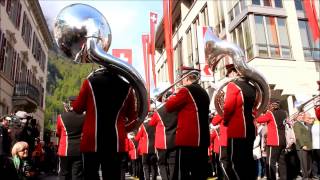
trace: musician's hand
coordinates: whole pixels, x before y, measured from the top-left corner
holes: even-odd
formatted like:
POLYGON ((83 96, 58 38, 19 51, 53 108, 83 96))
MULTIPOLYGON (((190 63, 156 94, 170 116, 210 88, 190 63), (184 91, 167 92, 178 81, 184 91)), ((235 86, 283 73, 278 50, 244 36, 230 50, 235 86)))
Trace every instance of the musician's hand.
POLYGON ((306 147, 308 146, 303 146, 302 149, 305 150, 310 150, 306 147))

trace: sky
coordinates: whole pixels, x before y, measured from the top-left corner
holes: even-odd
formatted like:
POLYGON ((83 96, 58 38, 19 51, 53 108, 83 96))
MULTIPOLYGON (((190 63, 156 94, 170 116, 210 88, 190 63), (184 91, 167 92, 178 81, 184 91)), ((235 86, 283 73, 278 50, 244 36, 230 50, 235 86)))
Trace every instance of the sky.
POLYGON ((75 3, 80 3, 87 4, 94 7, 98 10, 104 15, 110 26, 112 34, 112 39, 111 46, 108 52, 110 55, 112 49, 132 49, 133 56, 132 62, 133 66, 138 70, 143 78, 145 77, 144 72, 144 68, 142 47, 141 34, 149 34, 150 31, 149 16, 150 11, 154 12, 158 14, 158 21, 156 26, 158 26, 160 21, 162 17, 162 0, 93 0, 89 1, 51 0, 40 0, 39 2, 43 12, 44 16, 47 21, 50 30, 52 29, 54 20, 62 8, 75 3))

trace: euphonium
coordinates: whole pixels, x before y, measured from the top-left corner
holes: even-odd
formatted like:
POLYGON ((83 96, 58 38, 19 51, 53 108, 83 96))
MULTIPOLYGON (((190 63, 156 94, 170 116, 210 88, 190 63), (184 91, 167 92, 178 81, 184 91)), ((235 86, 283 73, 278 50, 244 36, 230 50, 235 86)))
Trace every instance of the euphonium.
MULTIPOLYGON (((240 74, 242 76, 249 80, 256 88, 258 92, 258 100, 256 104, 256 109, 257 107, 258 112, 257 116, 263 112, 266 108, 270 97, 269 86, 265 78, 257 71, 253 68, 248 66, 246 62, 244 53, 237 45, 221 40, 212 32, 210 28, 208 28, 208 35, 206 36, 204 41, 205 45, 205 57, 207 62, 212 70, 214 70, 216 66, 222 57, 226 56, 230 56, 236 69, 240 74)), ((222 99, 223 93, 223 89, 229 82, 235 79, 231 79, 223 84, 218 89, 216 94, 214 104, 215 102, 215 107, 217 111, 220 115, 223 115, 223 97, 222 99)))
POLYGON ((148 109, 147 104, 147 91, 145 87, 144 82, 138 71, 125 61, 114 57, 106 53, 110 47, 111 41, 111 31, 108 23, 104 16, 96 9, 88 5, 82 4, 73 4, 64 8, 58 15, 54 24, 54 35, 56 42, 61 50, 67 56, 74 59, 75 62, 82 63, 93 62, 102 65, 108 70, 118 74, 131 84, 134 89, 137 101, 138 119, 138 123, 136 127, 145 119, 148 109))

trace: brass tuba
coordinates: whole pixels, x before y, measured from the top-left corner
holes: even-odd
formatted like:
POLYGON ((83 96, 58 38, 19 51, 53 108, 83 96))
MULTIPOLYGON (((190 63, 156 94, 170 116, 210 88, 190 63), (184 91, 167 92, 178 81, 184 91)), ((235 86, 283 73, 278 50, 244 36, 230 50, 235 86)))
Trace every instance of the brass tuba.
POLYGON ((101 65, 109 71, 115 72, 131 84, 134 89, 137 101, 138 118, 136 126, 137 127, 143 122, 147 114, 148 109, 147 104, 147 91, 143 79, 136 69, 126 62, 111 55, 107 54, 109 48, 111 43, 111 31, 108 23, 104 16, 96 9, 88 5, 82 4, 73 4, 63 8, 58 15, 54 24, 54 37, 58 46, 65 55, 73 59, 78 63, 85 63, 92 62, 101 65))
MULTIPOLYGON (((270 97, 269 86, 265 78, 257 71, 253 68, 248 66, 246 62, 244 53, 237 45, 221 40, 214 34, 210 28, 208 28, 208 35, 204 38, 205 50, 205 58, 211 69, 214 70, 220 60, 225 56, 230 56, 236 69, 240 74, 242 76, 248 79, 256 88, 258 92, 258 99, 255 105, 258 111, 257 116, 263 112, 266 108, 270 97)), ((223 115, 223 94, 224 96, 223 88, 230 82, 236 79, 231 79, 223 83, 218 89, 214 100, 216 111, 217 109, 218 114, 223 115)))

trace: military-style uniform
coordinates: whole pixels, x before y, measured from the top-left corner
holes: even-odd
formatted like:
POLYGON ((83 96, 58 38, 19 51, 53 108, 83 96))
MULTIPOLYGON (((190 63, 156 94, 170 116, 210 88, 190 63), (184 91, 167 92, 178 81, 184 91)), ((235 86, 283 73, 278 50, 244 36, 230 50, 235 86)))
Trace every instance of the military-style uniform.
POLYGON ((83 163, 81 154, 80 149, 80 141, 84 116, 84 115, 73 112, 65 112, 57 117, 57 121, 56 134, 59 139, 58 153, 59 159, 59 179, 62 180, 72 179, 74 180, 79 179, 83 179, 83 163))
POLYGON ((155 147, 157 150, 158 160, 158 164, 160 172, 161 178, 164 180, 169 180, 167 179, 173 180, 175 177, 175 162, 176 154, 175 143, 175 139, 177 124, 177 113, 175 112, 170 113, 166 112, 165 107, 166 106, 162 106, 156 111, 155 111, 149 123, 150 126, 156 126, 155 139, 155 147))
POLYGON ((176 94, 170 96, 165 104, 166 111, 171 112, 178 112, 176 134, 175 143, 178 152, 177 157, 178 161, 176 163, 179 165, 178 170, 178 179, 206 179, 207 174, 207 170, 208 150, 210 138, 209 131, 209 97, 207 93, 199 84, 194 83, 180 88, 176 94))
POLYGON ((278 109, 277 109, 273 111, 272 112, 268 110, 265 115, 261 115, 257 120, 258 123, 267 123, 267 147, 266 152, 267 150, 267 156, 266 169, 267 177, 275 180, 277 171, 276 163, 278 163, 279 169, 279 173, 280 179, 287 179, 287 173, 286 168, 287 170, 285 159, 286 138, 285 135, 285 127, 283 121, 287 118, 287 114, 284 110, 278 109))
POLYGON ((223 118, 224 124, 227 128, 227 134, 228 140, 227 153, 230 160, 230 165, 224 167, 226 172, 225 176, 231 179, 242 179, 251 180, 255 179, 255 175, 256 167, 252 152, 254 139, 255 139, 255 127, 253 121, 254 120, 253 111, 254 104, 256 97, 256 91, 254 87, 246 80, 240 77, 238 80, 228 83, 226 93, 223 118), (246 166, 243 166, 243 162, 246 162, 246 166))
POLYGON ((146 180, 150 180, 150 174, 152 178, 152 180, 156 180, 157 172, 157 158, 155 152, 155 127, 151 126, 148 125, 148 122, 146 122, 141 125, 137 134, 135 138, 136 141, 139 141, 139 146, 141 146, 142 159, 142 163, 143 167, 144 177, 146 180))
POLYGON ((82 137, 80 147, 81 150, 84 154, 84 170, 86 178, 91 180, 99 179, 98 171, 101 163, 102 174, 103 178, 120 179, 121 159, 121 152, 125 152, 125 139, 127 135, 126 130, 126 124, 135 124, 130 122, 136 121, 136 117, 135 104, 133 92, 128 82, 124 81, 122 77, 106 70, 102 70, 94 73, 85 80, 84 80, 77 99, 73 104, 74 111, 81 113, 86 111, 86 114, 83 126, 82 137))

